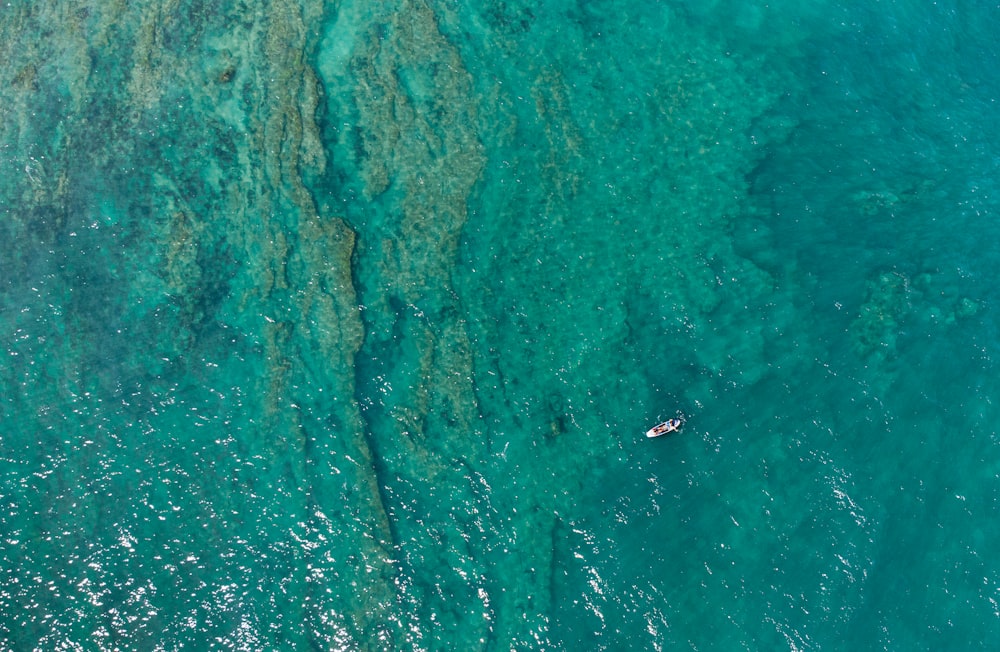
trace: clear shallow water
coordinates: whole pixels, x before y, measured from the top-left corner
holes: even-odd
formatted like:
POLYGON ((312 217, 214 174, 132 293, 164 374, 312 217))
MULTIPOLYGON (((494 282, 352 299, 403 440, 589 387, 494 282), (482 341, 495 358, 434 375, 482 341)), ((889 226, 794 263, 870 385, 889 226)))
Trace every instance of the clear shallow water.
POLYGON ((995 641, 1000 627, 1000 566, 993 561, 998 466, 994 313, 997 48, 998 11, 973 4, 657 3, 301 5, 281 10, 178 2, 124 6, 12 3, 0 13, 2 60, 0 323, 4 337, 0 447, 0 642, 14 649, 963 649, 995 641), (683 434, 649 442, 642 432, 679 409, 689 417, 683 434))

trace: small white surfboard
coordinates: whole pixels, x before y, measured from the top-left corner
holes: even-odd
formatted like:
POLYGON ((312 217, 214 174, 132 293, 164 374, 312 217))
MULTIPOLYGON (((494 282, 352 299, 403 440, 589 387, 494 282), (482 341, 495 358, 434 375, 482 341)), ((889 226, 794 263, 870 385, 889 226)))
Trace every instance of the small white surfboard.
POLYGON ((683 420, 679 418, 673 418, 658 424, 646 432, 646 436, 649 438, 659 437, 679 430, 683 424, 683 420))

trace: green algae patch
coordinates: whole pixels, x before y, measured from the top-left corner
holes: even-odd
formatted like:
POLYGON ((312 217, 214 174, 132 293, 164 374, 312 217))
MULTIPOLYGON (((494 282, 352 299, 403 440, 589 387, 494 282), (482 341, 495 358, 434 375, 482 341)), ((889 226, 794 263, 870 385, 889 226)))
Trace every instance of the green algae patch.
POLYGON ((863 355, 873 355, 880 358, 892 357, 896 351, 898 333, 909 306, 908 296, 909 280, 899 272, 892 271, 882 273, 868 285, 866 297, 857 317, 852 324, 852 333, 859 351, 863 355))

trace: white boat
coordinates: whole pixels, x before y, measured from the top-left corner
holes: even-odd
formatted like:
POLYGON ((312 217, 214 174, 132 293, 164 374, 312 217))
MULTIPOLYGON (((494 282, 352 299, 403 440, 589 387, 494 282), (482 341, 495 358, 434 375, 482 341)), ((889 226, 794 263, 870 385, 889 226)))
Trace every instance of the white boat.
POLYGON ((649 438, 659 437, 679 430, 684 422, 682 418, 673 418, 658 424, 647 431, 645 435, 649 438))

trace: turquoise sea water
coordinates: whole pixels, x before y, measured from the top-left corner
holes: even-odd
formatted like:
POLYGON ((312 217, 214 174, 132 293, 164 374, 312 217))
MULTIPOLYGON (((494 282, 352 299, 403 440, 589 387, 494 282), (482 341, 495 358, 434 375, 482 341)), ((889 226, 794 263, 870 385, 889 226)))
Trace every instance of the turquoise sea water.
POLYGON ((624 2, 253 2, 14 0, 0 7, 0 415, 0 649, 23 650, 948 650, 987 649, 1000 639, 1000 450, 997 393, 1000 143, 1000 8, 980 2, 624 2), (682 433, 647 441, 644 430, 681 410, 688 420, 682 433))

